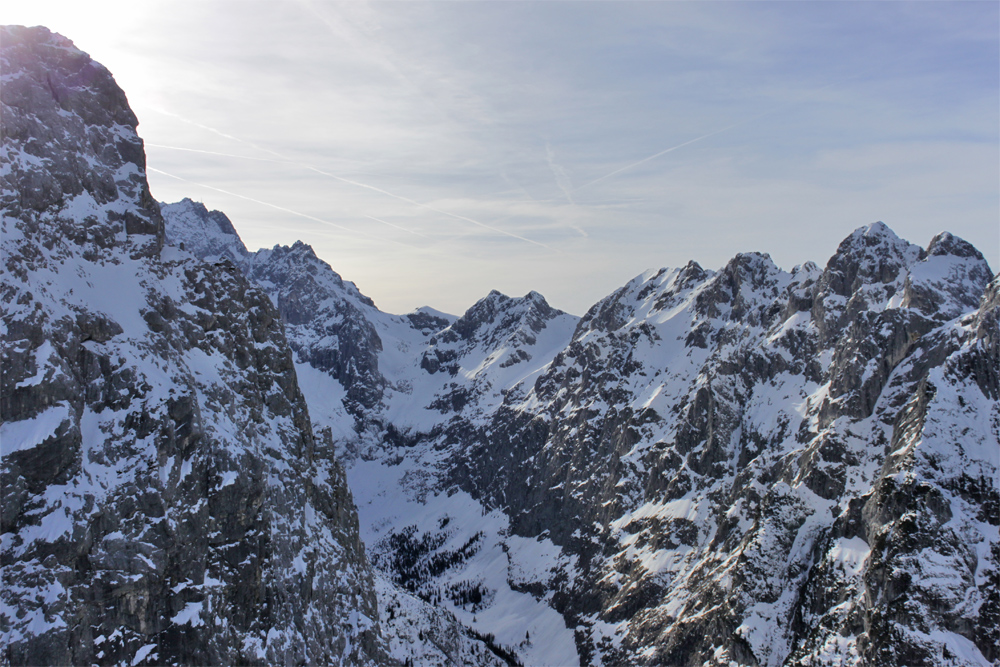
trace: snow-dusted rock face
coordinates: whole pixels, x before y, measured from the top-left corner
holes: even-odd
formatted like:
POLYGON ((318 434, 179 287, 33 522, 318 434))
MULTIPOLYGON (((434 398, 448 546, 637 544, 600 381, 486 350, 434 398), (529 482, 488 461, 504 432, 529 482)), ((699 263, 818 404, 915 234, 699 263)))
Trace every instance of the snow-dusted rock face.
POLYGON ((2 55, 3 159, 0 175, 3 179, 2 205, 5 216, 34 219, 46 216, 46 233, 100 249, 128 247, 130 256, 151 256, 158 253, 163 243, 163 232, 157 205, 150 195, 145 177, 145 157, 142 143, 135 131, 138 122, 108 71, 59 35, 46 38, 37 30, 13 28, 5 30, 2 55))
POLYGON ((278 308, 288 333, 288 338, 297 358, 335 379, 347 394, 347 406, 351 412, 359 414, 372 407, 381 399, 385 382, 379 370, 378 356, 383 346, 366 312, 378 312, 373 302, 350 283, 343 280, 305 244, 298 242, 291 246, 277 246, 252 253, 247 251, 228 218, 220 211, 208 211, 202 204, 186 199, 178 203, 161 205, 162 214, 168 222, 167 233, 169 241, 210 262, 232 261, 252 281, 265 289, 278 308))
POLYGON ((568 348, 534 386, 534 393, 548 405, 545 437, 530 454, 545 476, 523 479, 523 490, 506 488, 507 509, 528 534, 548 527, 555 541, 590 557, 590 570, 568 594, 568 610, 593 620, 593 654, 606 661, 675 664, 823 664, 828 660, 877 664, 985 664, 996 659, 991 624, 996 612, 997 397, 988 390, 999 359, 978 337, 988 298, 977 313, 971 295, 982 295, 991 274, 980 254, 959 241, 956 254, 932 254, 900 241, 886 226, 876 223, 849 236, 822 273, 808 266, 786 275, 761 256, 741 255, 716 275, 702 274, 697 267, 640 277, 587 313, 568 348), (922 538, 908 542, 892 565, 882 565, 884 540, 896 537, 902 517, 918 515, 927 492, 959 516, 908 523, 922 538), (933 274, 945 312, 907 306, 908 287, 933 274), (950 396, 933 431, 909 413, 924 404, 927 382, 950 396), (927 453, 940 467, 896 469, 889 463, 906 450, 927 453), (894 601, 909 613, 889 613, 894 601))
POLYGON ((169 243, 206 261, 216 263, 228 261, 238 265, 250 255, 228 217, 220 211, 208 211, 204 205, 187 198, 178 203, 160 206, 161 215, 171 220, 169 243))
POLYGON ((65 39, 42 28, 7 27, 0 33, 3 131, 0 194, 2 205, 2 363, 0 444, 2 485, 0 628, 3 664, 224 664, 383 663, 388 659, 379 632, 374 583, 359 536, 356 509, 329 439, 315 437, 279 314, 266 295, 226 262, 207 263, 164 243, 163 220, 147 189, 142 142, 124 96, 108 72, 65 39))
POLYGON ((282 246, 256 252, 246 260, 243 266, 246 275, 265 289, 278 307, 289 333, 289 339, 299 359, 335 378, 346 390, 349 410, 356 413, 373 407, 381 398, 385 381, 379 370, 379 354, 383 347, 378 334, 364 313, 375 310, 374 304, 350 283, 345 282, 314 254, 312 248, 297 241, 292 247, 282 246))
MULTIPOLYGON (((936 236, 925 250, 902 240, 879 222, 851 233, 823 269, 810 262, 785 273, 764 254, 741 254, 716 273, 695 265, 644 273, 577 319, 553 309, 535 292, 517 300, 493 292, 458 319, 427 310, 400 317, 380 313, 306 250, 283 249, 300 267, 281 266, 264 285, 284 303, 326 303, 322 318, 298 322, 308 330, 322 330, 324 317, 377 333, 378 400, 349 416, 345 385, 298 356, 299 372, 316 421, 332 428, 341 451, 353 453, 347 473, 359 501, 362 535, 397 598, 401 588, 438 607, 525 664, 806 665, 837 664, 1000 664, 998 625, 1000 422, 999 282, 974 247, 947 233, 936 236), (326 284, 322 299, 298 285, 326 284), (527 637, 549 639, 547 652, 527 637)), ((430 654, 426 644, 395 643, 398 659, 430 654)))

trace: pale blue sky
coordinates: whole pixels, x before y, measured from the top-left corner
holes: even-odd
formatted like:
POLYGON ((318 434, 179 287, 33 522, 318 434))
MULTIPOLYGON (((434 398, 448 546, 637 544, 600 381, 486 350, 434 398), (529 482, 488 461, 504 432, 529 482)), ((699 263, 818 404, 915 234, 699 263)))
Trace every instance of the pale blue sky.
POLYGON ((697 261, 716 269, 739 251, 767 251, 783 269, 808 260, 825 263, 843 237, 856 227, 881 219, 903 237, 924 246, 937 231, 948 230, 976 244, 996 271, 1000 262, 1000 21, 996 2, 395 2, 172 2, 4 3, 3 22, 42 24, 64 34, 112 70, 139 115, 154 197, 169 202, 188 196, 228 213, 250 248, 303 240, 389 312, 404 312, 425 304, 458 314, 494 288, 517 297, 535 288, 556 306, 578 314, 644 269, 697 261))

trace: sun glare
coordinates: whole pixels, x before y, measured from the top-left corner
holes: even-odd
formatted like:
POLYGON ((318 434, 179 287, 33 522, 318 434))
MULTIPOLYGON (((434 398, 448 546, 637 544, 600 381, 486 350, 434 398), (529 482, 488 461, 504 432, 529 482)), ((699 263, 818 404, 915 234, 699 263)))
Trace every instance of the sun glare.
POLYGON ((77 2, 70 0, 38 0, 28 3, 0 0, 0 23, 30 26, 43 26, 72 40, 75 46, 109 69, 122 89, 126 91, 131 105, 137 113, 155 101, 157 87, 152 64, 142 57, 141 48, 145 36, 159 29, 151 18, 163 3, 156 0, 140 2, 122 2, 115 0, 92 2, 77 2))
POLYGON ((37 0, 31 3, 5 2, 1 14, 3 23, 31 26, 42 25, 73 40, 78 47, 86 51, 102 51, 107 47, 113 48, 123 29, 131 23, 136 13, 134 8, 118 2, 73 2, 69 0, 37 0))

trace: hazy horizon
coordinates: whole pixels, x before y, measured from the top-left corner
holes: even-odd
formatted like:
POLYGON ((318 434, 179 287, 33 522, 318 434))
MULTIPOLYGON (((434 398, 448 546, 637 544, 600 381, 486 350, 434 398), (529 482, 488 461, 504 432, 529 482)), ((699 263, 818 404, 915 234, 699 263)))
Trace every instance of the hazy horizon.
POLYGON ((228 214, 250 250, 302 240, 387 312, 406 312, 423 305, 459 315, 493 288, 515 297, 537 290, 555 307, 578 315, 642 271, 694 261, 715 270, 739 252, 764 251, 784 270, 809 260, 822 265, 850 231, 881 219, 901 237, 924 247, 937 232, 949 231, 976 245, 996 272, 1000 266, 1000 20, 996 3, 756 3, 610 2, 327 3, 301 2, 36 3, 5 8, 4 22, 47 25, 110 69, 139 117, 153 196, 167 203, 187 197, 228 214))

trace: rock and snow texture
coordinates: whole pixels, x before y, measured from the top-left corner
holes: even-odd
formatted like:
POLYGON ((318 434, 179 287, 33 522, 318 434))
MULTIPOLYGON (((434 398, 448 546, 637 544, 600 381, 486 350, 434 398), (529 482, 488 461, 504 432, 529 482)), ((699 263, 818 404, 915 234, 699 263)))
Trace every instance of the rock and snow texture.
POLYGON ((716 273, 695 265, 644 273, 578 318, 555 311, 537 293, 515 300, 493 292, 458 319, 425 309, 405 316, 384 315, 301 244, 261 252, 241 264, 282 309, 314 418, 333 433, 359 504, 363 535, 375 563, 390 581, 486 634, 525 664, 930 664, 997 665, 999 459, 997 281, 976 248, 949 234, 940 234, 924 249, 900 239, 882 222, 852 232, 823 269, 809 262, 785 273, 764 254, 741 254, 716 273))
MULTIPOLYGON (((267 292, 280 311, 316 432, 333 436, 340 453, 353 461, 347 472, 362 521, 362 535, 373 561, 384 573, 378 585, 382 628, 393 656, 403 664, 504 664, 512 659, 528 664, 570 665, 578 662, 573 633, 558 612, 530 592, 552 577, 551 569, 565 558, 551 542, 512 536, 504 513, 487 510, 468 493, 442 493, 437 487, 448 455, 422 447, 407 452, 404 433, 433 431, 443 433, 459 409, 466 418, 485 425, 505 394, 523 389, 571 335, 578 319, 551 308, 538 293, 515 300, 494 292, 460 319, 426 307, 404 316, 384 314, 352 284, 342 279, 306 245, 298 243, 245 254, 236 265, 267 292)), ((220 215, 190 201, 162 205, 169 240, 213 261, 220 259, 217 248, 232 241, 206 239, 202 230, 215 228, 220 215)))
POLYGON ((786 273, 761 254, 740 254, 717 272, 690 265, 644 273, 577 318, 554 309, 536 292, 517 299, 492 292, 459 318, 425 308, 403 316, 386 314, 302 243, 249 253, 224 215, 187 200, 160 208, 149 198, 134 118, 107 73, 61 38, 22 29, 4 33, 3 250, 3 524, 0 629, 10 663, 400 662, 404 664, 919 665, 1000 665, 1000 283, 975 247, 945 232, 921 249, 877 222, 846 237, 824 269, 809 262, 786 273), (343 458, 358 507, 356 513, 335 456, 343 458), (367 569, 362 538, 378 575, 367 569))
POLYGON ((170 243, 208 262, 219 263, 227 260, 237 264, 246 259, 249 253, 228 217, 220 211, 208 211, 203 204, 186 199, 175 204, 160 206, 162 216, 171 219, 171 238, 170 243))
POLYGON ((2 381, 0 385, 2 505, 0 628, 3 664, 223 664, 384 663, 388 659, 379 629, 373 576, 359 538, 356 510, 329 438, 315 437, 279 315, 265 293, 225 262, 206 263, 164 242, 163 220, 147 188, 143 148, 132 112, 110 74, 67 40, 42 28, 8 27, 1 34, 3 129, 0 199, 2 206, 2 381))

